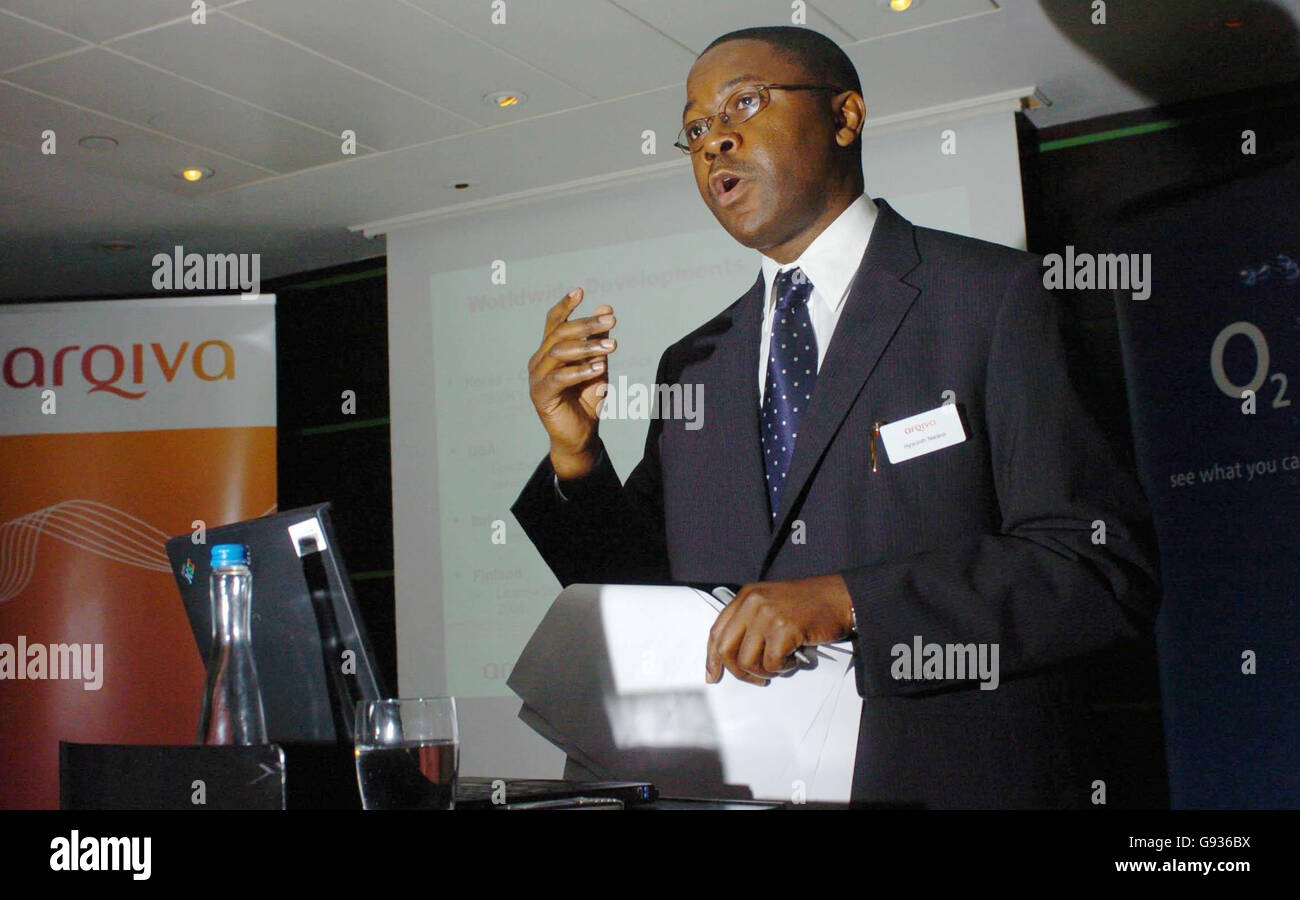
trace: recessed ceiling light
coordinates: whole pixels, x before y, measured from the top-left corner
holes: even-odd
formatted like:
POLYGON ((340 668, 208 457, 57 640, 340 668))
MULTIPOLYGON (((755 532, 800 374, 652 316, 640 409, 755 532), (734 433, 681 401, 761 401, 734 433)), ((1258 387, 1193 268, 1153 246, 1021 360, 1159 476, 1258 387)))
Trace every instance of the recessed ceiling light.
POLYGON ((105 136, 98 136, 88 135, 79 139, 78 144, 84 148, 96 152, 106 152, 114 150, 119 146, 119 142, 115 139, 105 136))
POLYGON ((521 105, 527 100, 527 96, 524 92, 518 91, 499 91, 485 95, 483 100, 487 105, 502 108, 506 108, 521 105))
POLYGON ((455 190, 462 191, 478 185, 478 179, 473 177, 459 177, 445 183, 444 187, 455 190))
POLYGON ((203 167, 190 167, 175 173, 177 177, 189 182, 195 182, 212 177, 214 173, 211 169, 203 167))
POLYGON ((896 12, 901 12, 909 9, 912 5, 912 0, 889 0, 890 9, 896 12))
POLYGON ((108 240, 101 242, 100 246, 104 249, 113 252, 121 252, 133 249, 135 245, 129 241, 119 240, 108 240))

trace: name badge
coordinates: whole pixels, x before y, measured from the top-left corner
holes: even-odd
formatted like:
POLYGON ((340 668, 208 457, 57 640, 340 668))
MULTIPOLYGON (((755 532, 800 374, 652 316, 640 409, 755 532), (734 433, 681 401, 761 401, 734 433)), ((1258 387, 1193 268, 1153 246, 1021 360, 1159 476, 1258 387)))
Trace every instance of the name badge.
POLYGON ((895 464, 966 441, 966 436, 955 404, 946 404, 929 411, 881 426, 879 432, 890 463, 895 464))

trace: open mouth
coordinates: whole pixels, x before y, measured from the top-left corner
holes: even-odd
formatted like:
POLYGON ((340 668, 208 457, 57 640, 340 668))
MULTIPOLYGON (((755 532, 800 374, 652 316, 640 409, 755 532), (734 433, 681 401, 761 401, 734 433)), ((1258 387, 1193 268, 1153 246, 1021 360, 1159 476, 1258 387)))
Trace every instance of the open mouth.
POLYGON ((718 204, 726 207, 736 200, 737 196, 744 192, 747 180, 731 173, 723 173, 714 179, 713 186, 714 195, 718 204))

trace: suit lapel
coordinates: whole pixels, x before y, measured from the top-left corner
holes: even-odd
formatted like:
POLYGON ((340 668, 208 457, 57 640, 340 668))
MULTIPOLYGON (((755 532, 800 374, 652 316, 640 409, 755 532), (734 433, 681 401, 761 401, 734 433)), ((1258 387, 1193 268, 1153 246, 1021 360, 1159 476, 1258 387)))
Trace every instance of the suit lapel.
MULTIPOLYGON (((803 419, 774 528, 769 531, 763 570, 773 557, 787 519, 840 426, 915 299, 919 290, 901 280, 918 262, 912 224, 892 210, 883 199, 875 199, 879 211, 863 259, 853 281, 821 367, 814 392, 803 419)), ((755 435, 752 440, 757 458, 757 391, 755 387, 753 413, 755 435)), ((751 379, 756 378, 757 358, 755 354, 751 379)), ((759 342, 757 328, 753 344, 759 342)))
POLYGON ((757 579, 770 538, 769 511, 759 435, 759 403, 757 382, 763 306, 766 294, 762 272, 737 306, 732 326, 719 336, 717 358, 720 368, 708 388, 716 397, 717 422, 726 424, 720 428, 722 451, 716 462, 726 470, 719 481, 733 486, 733 494, 727 498, 726 516, 740 546, 747 548, 753 578, 757 579))

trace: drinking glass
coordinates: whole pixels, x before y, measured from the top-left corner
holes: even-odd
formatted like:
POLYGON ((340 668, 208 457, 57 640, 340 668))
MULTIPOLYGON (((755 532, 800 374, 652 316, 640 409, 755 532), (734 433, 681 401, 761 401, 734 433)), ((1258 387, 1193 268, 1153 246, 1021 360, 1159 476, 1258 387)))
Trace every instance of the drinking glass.
POLYGON ((393 809, 453 809, 457 777, 459 743, 456 710, 454 697, 361 701, 356 706, 355 758, 362 805, 365 810, 393 809))

